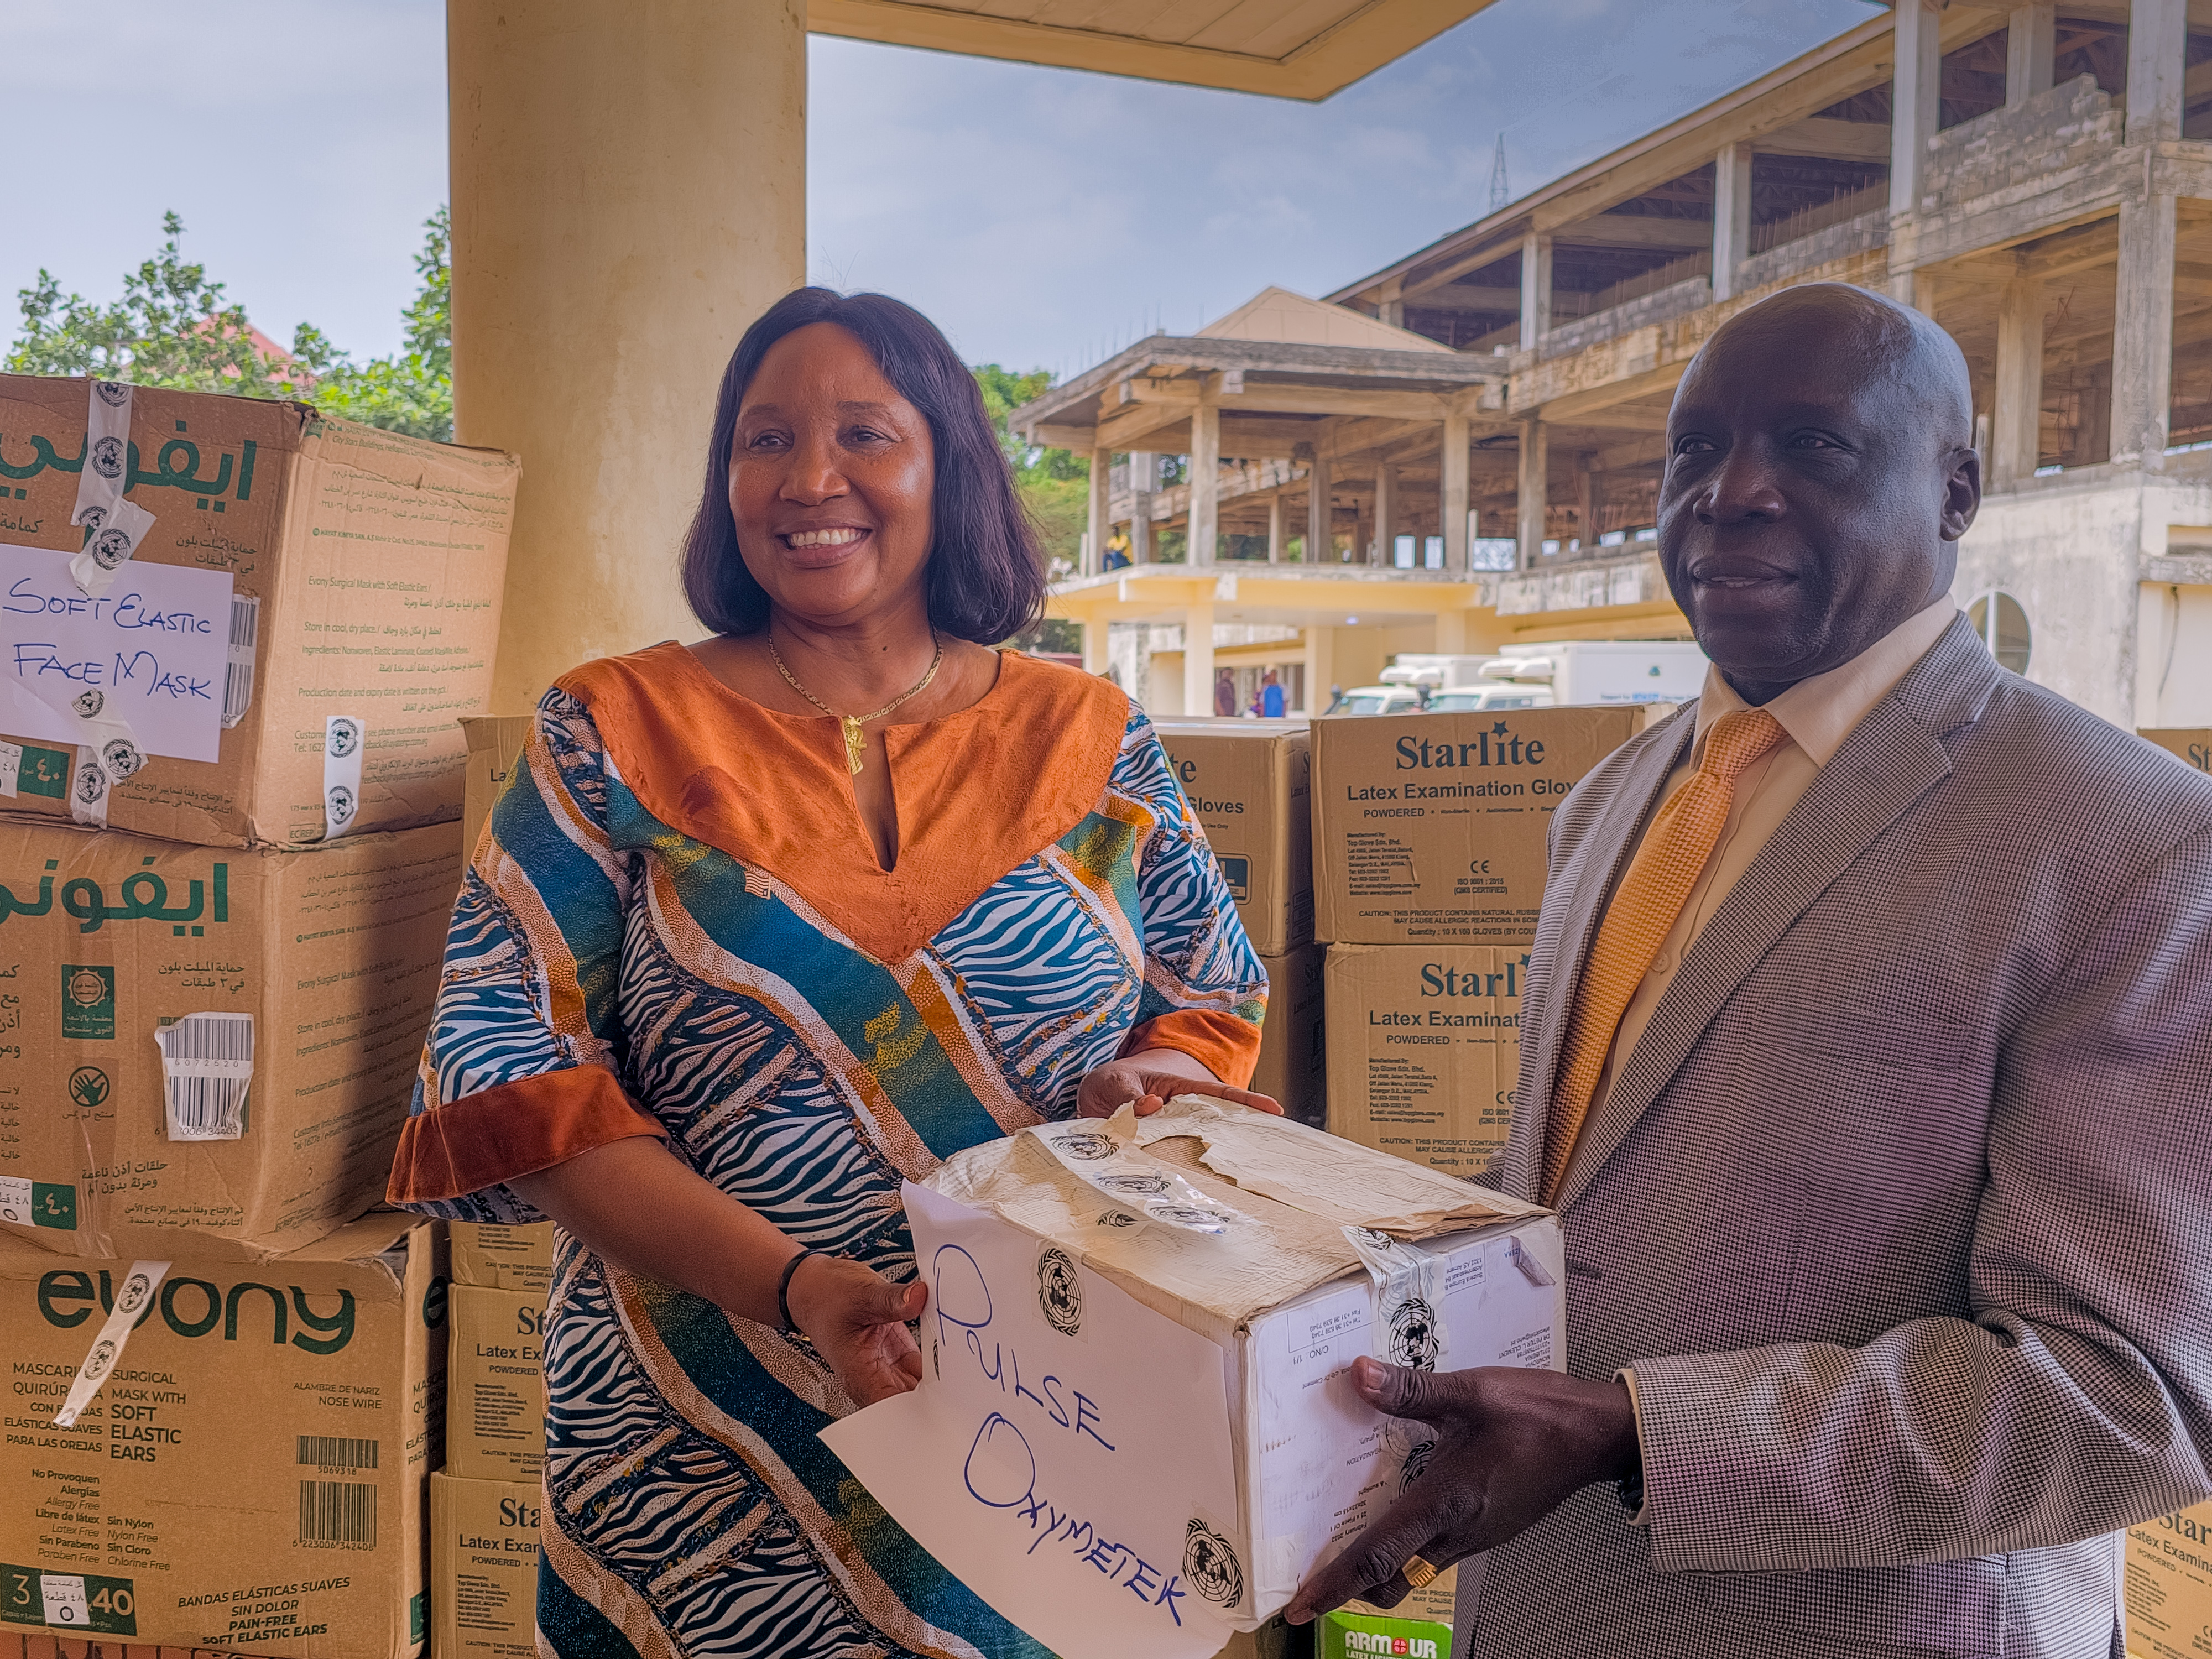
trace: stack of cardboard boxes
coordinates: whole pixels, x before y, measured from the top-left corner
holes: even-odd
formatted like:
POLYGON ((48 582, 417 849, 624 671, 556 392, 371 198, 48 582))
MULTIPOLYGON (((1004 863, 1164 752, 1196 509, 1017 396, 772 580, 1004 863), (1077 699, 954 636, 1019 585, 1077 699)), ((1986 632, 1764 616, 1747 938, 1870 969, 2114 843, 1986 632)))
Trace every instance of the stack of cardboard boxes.
POLYGON ((1322 949, 1315 944, 1310 745, 1307 724, 1300 720, 1162 721, 1157 728, 1185 798, 1205 831, 1249 937, 1267 971, 1269 995, 1261 1058, 1250 1087, 1280 1101, 1288 1115, 1316 1128, 1323 1124, 1325 1076, 1322 1018, 1322 949))
POLYGON ((464 716, 485 707, 518 470, 511 457, 421 442, 265 401, 2 375, 0 380, 0 1335, 15 1384, 0 1444, 0 1633, 375 1659, 415 1653, 427 1639, 423 1499, 442 1437, 447 1310, 441 1227, 377 1212, 429 1017, 459 864, 464 716), (70 1427, 54 1422, 80 1367, 105 1379, 70 1427))
POLYGON ((542 1334, 554 1252, 551 1224, 505 1226, 452 1224, 452 1353, 449 1364, 445 1468, 431 1477, 432 1609, 434 1659, 533 1659, 541 1479, 545 1446, 542 1334))
POLYGON ((1600 761, 1672 706, 1626 704, 1323 720, 1314 727, 1315 855, 1317 934, 1326 944, 1328 1127, 1334 1133, 1468 1178, 1492 1163, 1510 1130, 1519 1066, 1520 1003, 1546 878, 1548 829, 1559 802, 1600 761))

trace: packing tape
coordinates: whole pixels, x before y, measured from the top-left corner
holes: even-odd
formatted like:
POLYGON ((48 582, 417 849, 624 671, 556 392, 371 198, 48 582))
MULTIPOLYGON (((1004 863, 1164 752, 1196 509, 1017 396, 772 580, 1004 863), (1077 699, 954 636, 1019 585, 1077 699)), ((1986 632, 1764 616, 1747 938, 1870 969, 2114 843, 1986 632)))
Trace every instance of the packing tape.
POLYGON ((362 756, 366 737, 366 724, 355 716, 335 714, 325 717, 323 785, 325 817, 325 839, 334 839, 348 832, 358 819, 362 776, 362 756))
POLYGON ((134 389, 129 383, 94 379, 88 382, 88 418, 85 453, 80 466, 78 492, 70 522, 86 529, 85 546, 69 564, 72 579, 88 597, 105 594, 121 565, 134 555, 155 521, 151 512, 128 500, 129 433, 134 389))
POLYGON ((74 821, 94 828, 106 826, 111 788, 133 775, 146 764, 147 757, 129 725, 114 711, 111 696, 103 688, 89 687, 68 698, 30 684, 26 690, 77 728, 77 746, 70 781, 69 804, 74 821))
MULTIPOLYGON (((1443 1320, 1443 1262, 1438 1258, 1380 1232, 1347 1224, 1341 1231, 1369 1272, 1376 1290, 1373 1345, 1377 1357, 1403 1368, 1434 1371, 1449 1348, 1449 1334, 1443 1320)), ((1425 1470, 1436 1441, 1426 1425, 1409 1419, 1387 1418, 1382 1436, 1385 1451, 1400 1467, 1395 1495, 1402 1495, 1425 1470)))
POLYGON ((131 1263, 114 1302, 52 1423, 57 1428, 70 1428, 118 1363, 136 1324, 150 1306, 155 1292, 172 1264, 167 1261, 141 1261, 131 1263))
MULTIPOLYGON (((1079 1120, 1044 1123, 1025 1129, 1062 1167, 1139 1218, 1197 1233, 1218 1236, 1252 1218, 1206 1194, 1166 1163, 1117 1138, 1106 1120, 1079 1120)), ((1118 1226, 1110 1210, 1099 1224, 1118 1226)))
POLYGON ((104 521, 106 512, 122 499, 127 483, 130 424, 133 389, 129 383, 94 379, 88 381, 88 422, 85 452, 80 465, 78 492, 70 523, 84 525, 88 513, 97 509, 104 521))
POLYGON ((154 514, 126 499, 118 499, 109 507, 88 509, 86 520, 89 536, 84 548, 70 559, 69 568, 73 580, 89 598, 106 594, 122 564, 132 556, 155 521, 154 514))
POLYGON ((1405 1368, 1433 1370, 1448 1348, 1448 1335, 1442 1320, 1443 1263, 1440 1259, 1387 1235, 1364 1228, 1346 1225, 1341 1231, 1368 1271, 1376 1288, 1375 1338, 1376 1356, 1405 1368))

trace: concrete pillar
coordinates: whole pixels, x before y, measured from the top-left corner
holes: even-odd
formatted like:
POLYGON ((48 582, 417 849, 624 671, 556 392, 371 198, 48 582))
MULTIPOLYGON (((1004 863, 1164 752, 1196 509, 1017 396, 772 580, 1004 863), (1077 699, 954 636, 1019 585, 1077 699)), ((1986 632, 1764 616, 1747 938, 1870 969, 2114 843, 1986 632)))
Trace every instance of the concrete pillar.
POLYGON ((1553 282, 1553 238, 1547 234, 1531 233, 1523 241, 1521 256, 1522 292, 1520 314, 1520 343, 1522 349, 1533 349, 1540 337, 1551 329, 1553 282))
POLYGON ((1334 629, 1319 623, 1310 622, 1304 628, 1304 659, 1306 705, 1304 711, 1310 718, 1319 715, 1328 709, 1334 672, 1334 629))
POLYGON ((1184 612, 1183 711, 1185 717, 1209 717, 1214 714, 1213 691, 1215 675, 1213 645, 1214 607, 1211 600, 1189 604, 1184 612))
POLYGON ((1219 410, 1210 386, 1192 416, 1188 472, 1188 560, 1194 567, 1212 565, 1215 560, 1218 520, 1219 477, 1219 410))
POLYGON ((1716 301, 1731 298, 1737 293, 1736 273, 1738 265, 1751 255, 1753 148, 1747 142, 1724 146, 1716 158, 1716 188, 1711 285, 1716 301))
POLYGON ((2129 58, 2124 141, 2130 147, 2179 139, 2183 118, 2187 8, 2186 0, 2131 0, 2129 13, 2129 58))
POLYGON ((1395 564, 1395 538, 1400 514, 1398 479, 1395 466, 1378 462, 1376 469, 1374 518, 1374 538, 1370 562, 1387 568, 1395 564))
POLYGON ((1269 498, 1267 505, 1267 560, 1270 564, 1281 563, 1284 556, 1285 536, 1285 514, 1284 499, 1279 492, 1269 498))
MULTIPOLYGON (((2154 469, 2162 466, 2168 428, 2172 371, 2177 216, 2175 197, 2156 194, 2139 201, 2124 199, 2120 208, 2111 397, 2110 459, 2131 460, 2154 469)), ((2129 123, 2131 133, 2136 124, 2131 99, 2129 123)))
POLYGON ((1433 648, 1438 654, 1467 654, 1468 616, 1464 609, 1449 609, 1437 612, 1433 648))
POLYGON ((2056 5, 2051 3, 2033 3, 2014 7, 2008 18, 2006 107, 2016 110, 2030 98, 2051 87, 2054 74, 2056 5))
POLYGON ((1091 453, 1087 505, 1087 542, 1084 562, 1084 574, 1097 574, 1103 567, 1103 547, 1110 533, 1109 517, 1111 451, 1096 448, 1091 453))
POLYGON ((1309 464, 1308 521, 1305 539, 1305 563, 1334 563, 1331 497, 1330 462, 1324 459, 1316 459, 1309 464))
POLYGON ((1577 528, 1583 557, 1594 556, 1598 545, 1599 526, 1598 521, 1601 488, 1595 453, 1585 453, 1577 457, 1577 528))
POLYGON ((1995 392, 1990 432, 1989 481, 1992 487, 2005 488, 2033 475, 2039 460, 2041 379, 2044 351, 2045 286, 2042 279, 2023 276, 2008 283, 2002 295, 1998 313, 1995 392))
POLYGON ((1469 495, 1470 443, 1468 418, 1463 415, 1451 415, 1443 420, 1440 471, 1439 513, 1445 569, 1464 574, 1470 568, 1469 495))
POLYGON ((798 0, 664 0, 643 22, 628 9, 577 0, 518 5, 487 0, 453 0, 447 10, 454 381, 458 441, 516 452, 523 465, 491 713, 525 714, 553 678, 584 660, 700 632, 683 598, 673 551, 697 506, 717 388, 728 355, 750 322, 805 277, 805 15, 798 0))
POLYGON ((1131 453, 1128 462, 1133 501, 1129 554, 1133 565, 1148 565, 1155 561, 1156 552, 1152 519, 1152 501, 1159 477, 1158 453, 1149 452, 1131 453))
MULTIPOLYGON (((1923 191, 1928 143, 1936 133, 1940 120, 1940 13, 1938 0, 1898 0, 1894 9, 1892 145, 1889 211, 1893 223, 1917 214, 1923 191)), ((1892 270, 1891 295, 1903 305, 1916 301, 1911 273, 1892 270)), ((1899 238, 1893 232, 1892 247, 1898 247, 1899 238)))
POLYGON ((1522 420, 1519 445, 1516 514, 1520 568, 1533 569, 1541 555, 1548 496, 1548 433, 1545 423, 1532 416, 1522 420))
POLYGON ((1094 676, 1106 673, 1109 659, 1109 623, 1100 618, 1081 623, 1083 662, 1085 672, 1094 676))

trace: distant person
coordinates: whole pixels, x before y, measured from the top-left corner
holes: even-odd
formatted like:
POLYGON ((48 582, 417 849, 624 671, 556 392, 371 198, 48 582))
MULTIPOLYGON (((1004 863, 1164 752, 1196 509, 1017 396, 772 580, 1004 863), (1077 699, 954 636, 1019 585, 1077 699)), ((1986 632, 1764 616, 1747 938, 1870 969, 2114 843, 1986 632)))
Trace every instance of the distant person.
POLYGON ((1234 717, 1237 712, 1234 673, 1229 670, 1217 671, 1214 687, 1214 714, 1222 717, 1234 717))
POLYGON ((1128 535, 1117 529, 1108 539, 1103 550, 1102 568, 1108 571, 1127 568, 1133 565, 1128 535))
POLYGON ((908 1325, 925 1308, 900 1189, 957 1150, 1047 1119, 1103 1115, 1194 1088, 1273 1111, 1249 1092, 1267 981, 1152 727, 1105 679, 988 646, 1035 624, 1044 568, 973 377, 934 325, 896 300, 802 289, 748 329, 724 374, 683 570, 688 600, 712 635, 582 665, 548 691, 462 889, 428 1048, 389 1188, 393 1201, 457 1219, 559 1223, 559 1271, 544 1314, 549 1421, 536 1652, 574 1659, 1035 1653, 1036 1646, 961 1587, 878 1507, 816 1435, 854 1407, 915 1388, 922 1363, 908 1325))
POLYGON ((1259 712, 1262 718, 1277 719, 1284 717, 1285 708, 1285 694, 1275 671, 1270 669, 1264 676, 1261 694, 1259 712))
POLYGON ((1426 1374, 1357 1360, 1352 1383, 1381 1409, 1429 1425, 1436 1446, 1408 1492, 1297 1594, 1294 1620, 1358 1596, 1391 1606, 1428 1570, 1465 1559, 1455 1637, 1474 1659, 2108 1659, 2121 1653, 2118 1530, 2212 1495, 2212 781, 1997 664, 1951 600, 1956 548, 1981 501, 1968 368, 1957 345, 1929 319, 1861 289, 1830 283, 1790 288, 1726 322, 1689 364, 1668 415, 1658 550, 1671 590, 1711 663, 1700 698, 1600 763, 1558 808, 1522 1016, 1520 1110, 1495 1177, 1505 1191, 1563 1213, 1567 1373, 1485 1368, 1426 1374))

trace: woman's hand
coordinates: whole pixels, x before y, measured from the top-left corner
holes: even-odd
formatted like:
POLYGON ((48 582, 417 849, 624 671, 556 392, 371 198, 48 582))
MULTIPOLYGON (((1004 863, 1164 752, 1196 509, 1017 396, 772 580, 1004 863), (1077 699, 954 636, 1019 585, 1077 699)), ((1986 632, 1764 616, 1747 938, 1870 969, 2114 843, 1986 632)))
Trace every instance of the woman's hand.
POLYGON ((1224 1085, 1200 1062, 1176 1049, 1156 1048, 1139 1051, 1096 1067, 1086 1075, 1079 1086, 1078 1115, 1085 1117, 1109 1117, 1124 1104, 1133 1103, 1139 1116, 1157 1113, 1172 1096, 1186 1093, 1203 1094, 1279 1115, 1282 1107, 1270 1097, 1224 1085))
POLYGON ((928 1294, 920 1282, 898 1286, 859 1262, 817 1255, 802 1261, 792 1274, 786 1297, 794 1323, 832 1369, 848 1396, 860 1407, 915 1389, 922 1375, 918 1346, 907 1323, 921 1316, 928 1294))

